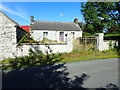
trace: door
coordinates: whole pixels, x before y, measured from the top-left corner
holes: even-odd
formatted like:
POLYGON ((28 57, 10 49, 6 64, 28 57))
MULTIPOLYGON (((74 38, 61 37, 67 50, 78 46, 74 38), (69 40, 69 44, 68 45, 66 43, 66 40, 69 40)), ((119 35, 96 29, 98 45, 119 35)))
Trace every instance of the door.
POLYGON ((60 32, 59 35, 59 41, 64 41, 64 32, 60 32))

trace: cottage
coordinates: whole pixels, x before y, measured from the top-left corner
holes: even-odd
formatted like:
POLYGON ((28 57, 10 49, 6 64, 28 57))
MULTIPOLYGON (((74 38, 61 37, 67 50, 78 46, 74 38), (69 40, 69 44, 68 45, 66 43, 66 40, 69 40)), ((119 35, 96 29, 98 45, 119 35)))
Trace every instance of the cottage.
POLYGON ((78 24, 78 19, 76 18, 75 17, 74 22, 57 22, 41 21, 34 21, 34 16, 31 16, 31 34, 34 39, 38 41, 40 41, 44 39, 42 38, 46 38, 50 40, 56 40, 57 42, 66 41, 66 36, 69 32, 70 33, 74 36, 72 37, 75 38, 82 37, 82 31, 78 24))
POLYGON ((0 59, 5 59, 3 58, 11 57, 15 54, 17 42, 23 37, 24 34, 25 36, 26 31, 20 27, 20 25, 16 22, 10 18, 2 12, 0 10, 0 59))

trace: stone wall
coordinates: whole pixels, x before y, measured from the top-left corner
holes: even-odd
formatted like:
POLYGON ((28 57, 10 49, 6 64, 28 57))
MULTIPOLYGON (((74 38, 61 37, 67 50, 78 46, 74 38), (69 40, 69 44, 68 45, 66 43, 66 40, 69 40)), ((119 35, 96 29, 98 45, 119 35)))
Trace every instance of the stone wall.
POLYGON ((12 56, 14 53, 16 49, 16 28, 14 23, 10 20, 2 13, 0 11, 0 59, 7 58, 8 57, 12 57, 12 56))

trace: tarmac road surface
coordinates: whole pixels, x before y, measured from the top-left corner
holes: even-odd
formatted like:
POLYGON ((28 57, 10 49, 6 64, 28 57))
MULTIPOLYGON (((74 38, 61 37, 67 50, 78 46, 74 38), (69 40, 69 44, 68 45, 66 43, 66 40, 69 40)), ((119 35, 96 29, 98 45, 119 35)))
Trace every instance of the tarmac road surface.
POLYGON ((83 86, 87 88, 92 88, 105 87, 106 85, 111 83, 114 84, 118 86, 118 60, 120 59, 116 58, 111 58, 113 59, 102 59, 87 61, 76 62, 68 63, 66 64, 69 72, 70 72, 70 77, 72 77, 76 75, 77 77, 77 75, 81 75, 83 73, 87 74, 89 77, 86 81, 85 79, 83 86))
POLYGON ((4 71, 2 79, 2 87, 5 88, 65 88, 74 88, 95 88, 106 87, 106 85, 111 84, 114 86, 114 85, 118 87, 118 62, 120 58, 113 58, 109 59, 102 59, 86 61, 82 61, 72 62, 64 64, 57 64, 41 66, 34 67, 21 69, 10 71, 4 71), (75 77, 76 75, 76 79, 75 77), (85 77, 87 78, 84 78, 85 77))

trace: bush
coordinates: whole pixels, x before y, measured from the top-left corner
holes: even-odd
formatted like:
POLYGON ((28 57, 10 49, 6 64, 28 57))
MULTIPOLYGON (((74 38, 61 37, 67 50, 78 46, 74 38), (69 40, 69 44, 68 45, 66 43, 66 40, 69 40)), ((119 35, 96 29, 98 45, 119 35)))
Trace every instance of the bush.
POLYGON ((89 34, 91 33, 83 32, 83 36, 86 37, 95 37, 95 35, 89 34))
MULTIPOLYGON (((25 67, 29 67, 39 65, 52 64, 60 61, 64 58, 63 57, 61 53, 54 54, 54 53, 49 54, 47 53, 46 55, 41 52, 40 50, 34 51, 31 49, 29 51, 29 56, 24 56, 20 57, 12 58, 7 59, 7 62, 9 65, 3 66, 2 69, 12 68, 13 69, 25 67)), ((4 65, 5 64, 6 60, 3 60, 4 65)))

